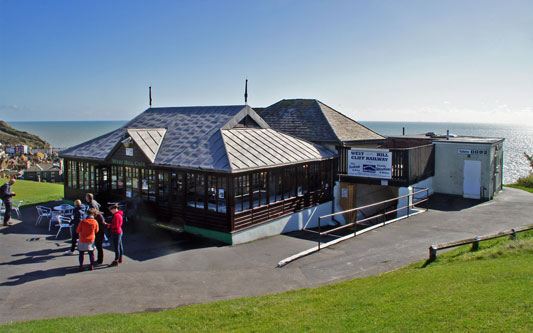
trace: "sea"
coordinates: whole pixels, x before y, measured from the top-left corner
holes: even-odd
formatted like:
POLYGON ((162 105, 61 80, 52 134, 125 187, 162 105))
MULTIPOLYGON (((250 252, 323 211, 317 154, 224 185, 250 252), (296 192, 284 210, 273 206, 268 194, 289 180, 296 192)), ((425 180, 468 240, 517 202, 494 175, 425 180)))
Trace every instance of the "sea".
MULTIPOLYGON (((532 170, 523 153, 533 154, 533 125, 486 124, 466 123, 404 122, 360 121, 361 124, 382 135, 402 135, 403 131, 407 134, 423 134, 429 132, 433 132, 437 134, 445 134, 449 130, 451 134, 469 136, 504 138, 504 184, 514 183, 520 177, 526 175, 532 170)), ((40 122, 30 121, 32 122, 10 122, 9 125, 19 130, 35 134, 51 144, 55 148, 64 148, 73 146, 112 131, 124 125, 128 121, 62 121, 40 122)))

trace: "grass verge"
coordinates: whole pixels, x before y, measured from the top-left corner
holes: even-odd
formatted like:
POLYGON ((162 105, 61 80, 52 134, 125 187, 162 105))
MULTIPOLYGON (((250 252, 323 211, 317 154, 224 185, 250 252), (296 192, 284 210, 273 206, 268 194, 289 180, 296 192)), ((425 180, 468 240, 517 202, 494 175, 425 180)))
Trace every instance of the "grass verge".
MULTIPOLYGON (((25 206, 52 201, 61 200, 64 195, 64 185, 62 184, 38 182, 23 180, 17 180, 15 184, 12 187, 12 191, 16 193, 16 197, 13 197, 13 201, 23 200, 23 206, 25 206)), ((0 186, 9 180, 8 179, 0 178, 0 186)))
POLYGON ((0 331, 13 332, 29 332, 58 331, 83 332, 89 330, 97 332, 121 332, 125 331, 154 332, 190 331, 195 332, 248 332, 252 331, 269 332, 281 331, 288 332, 312 331, 329 332, 364 331, 496 331, 529 332, 533 331, 533 296, 533 231, 518 234, 517 240, 511 241, 506 238, 481 242, 479 250, 471 253, 468 246, 439 254, 437 260, 427 265, 421 262, 392 272, 311 289, 306 289, 258 297, 252 297, 183 307, 156 313, 116 314, 42 320, 2 325, 0 331))
POLYGON ((508 187, 509 187, 523 190, 528 192, 533 193, 533 188, 531 187, 522 186, 517 184, 507 184, 509 185, 504 185, 508 187))

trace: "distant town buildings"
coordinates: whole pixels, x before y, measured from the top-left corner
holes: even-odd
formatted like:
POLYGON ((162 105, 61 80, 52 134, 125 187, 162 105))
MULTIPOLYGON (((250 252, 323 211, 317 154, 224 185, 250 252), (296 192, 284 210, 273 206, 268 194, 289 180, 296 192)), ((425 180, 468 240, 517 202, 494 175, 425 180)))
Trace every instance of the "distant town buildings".
POLYGON ((28 180, 52 182, 63 182, 63 162, 51 148, 47 149, 33 149, 27 145, 23 144, 18 144, 12 145, 10 144, 4 145, 0 142, 0 176, 4 178, 11 177, 15 177, 28 180))

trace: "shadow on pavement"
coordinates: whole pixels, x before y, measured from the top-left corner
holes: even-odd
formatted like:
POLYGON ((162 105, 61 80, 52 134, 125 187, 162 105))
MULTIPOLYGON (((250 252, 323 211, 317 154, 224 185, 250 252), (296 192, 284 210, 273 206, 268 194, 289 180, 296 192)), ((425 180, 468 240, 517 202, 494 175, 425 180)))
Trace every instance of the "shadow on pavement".
MULTIPOLYGON (((174 253, 198 249, 203 248, 228 246, 223 243, 199 237, 184 233, 177 233, 151 226, 147 226, 143 228, 137 228, 135 233, 128 233, 126 228, 123 237, 124 255, 128 258, 139 261, 144 261, 160 257, 174 253)), ((107 249, 113 251, 113 245, 111 240, 111 245, 107 249)))
MULTIPOLYGON (((201 248, 226 246, 226 244, 188 234, 173 232, 155 227, 149 224, 141 227, 132 228, 132 226, 126 224, 123 226, 124 232, 123 239, 124 255, 132 260, 143 261, 148 260, 183 251, 193 250, 201 248)), ((0 234, 13 234, 32 235, 32 237, 26 239, 27 242, 44 240, 52 242, 57 241, 56 245, 62 249, 42 250, 52 253, 65 251, 70 243, 70 234, 68 230, 62 230, 58 238, 54 238, 58 229, 52 225, 51 231, 48 231, 49 222, 48 219, 43 219, 36 227, 35 222, 38 218, 36 209, 34 206, 21 209, 21 218, 11 226, 0 229, 0 234)), ((15 265, 36 262, 41 262, 52 258, 36 253, 35 255, 20 253, 20 256, 25 255, 29 257, 6 263, 0 263, 2 265, 11 264, 15 265)), ((58 204, 58 202, 50 202, 42 205, 52 207, 58 204)), ((104 248, 112 252, 114 248, 111 240, 111 246, 104 248)), ((111 239, 110 230, 107 228, 106 233, 109 239, 111 239)))
POLYGON ((24 253, 13 254, 12 256, 15 257, 26 256, 23 258, 7 262, 0 263, 0 265, 20 265, 36 263, 42 263, 58 256, 53 254, 61 253, 65 250, 57 248, 55 249, 48 249, 24 253))
POLYGON ((20 285, 25 283, 43 279, 68 275, 66 274, 78 273, 78 266, 73 266, 69 267, 65 267, 55 268, 47 270, 39 270, 8 278, 9 281, 4 282, 0 284, 0 286, 11 286, 20 285))
POLYGON ((433 194, 428 201, 417 206, 421 208, 427 208, 431 210, 446 211, 459 211, 470 208, 487 201, 476 199, 469 199, 459 196, 439 194, 433 194))

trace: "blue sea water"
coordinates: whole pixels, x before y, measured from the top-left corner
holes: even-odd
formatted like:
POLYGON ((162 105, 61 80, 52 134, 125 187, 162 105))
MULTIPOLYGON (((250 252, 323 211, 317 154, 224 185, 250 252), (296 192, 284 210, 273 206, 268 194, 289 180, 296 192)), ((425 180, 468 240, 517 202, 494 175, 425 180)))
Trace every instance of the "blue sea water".
MULTIPOLYGON (((438 134, 446 134, 447 130, 457 135, 491 137, 504 138, 504 183, 511 183, 521 176, 527 175, 530 170, 529 164, 523 155, 524 151, 533 154, 533 127, 525 125, 491 124, 456 123, 405 122, 391 122, 361 121, 360 123, 382 135, 401 135, 404 127, 406 134, 421 134, 429 132, 434 132, 438 134)), ((57 121, 53 122, 10 122, 9 124, 16 129, 36 134, 56 148, 70 147, 112 131, 123 125, 128 121, 57 121)))

